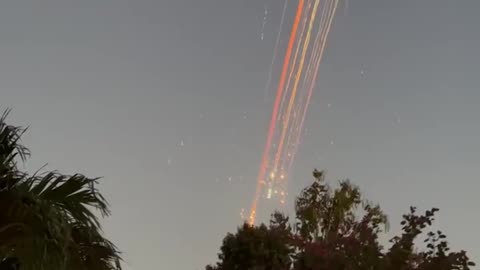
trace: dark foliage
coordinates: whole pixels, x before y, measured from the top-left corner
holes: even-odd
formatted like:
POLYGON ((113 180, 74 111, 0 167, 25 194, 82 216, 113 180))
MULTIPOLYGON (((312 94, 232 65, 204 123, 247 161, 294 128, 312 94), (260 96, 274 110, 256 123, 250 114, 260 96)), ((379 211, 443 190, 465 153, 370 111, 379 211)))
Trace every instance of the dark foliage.
POLYGON ((11 270, 15 269, 30 270, 58 270, 62 269, 95 270, 107 270, 120 269, 120 254, 115 246, 102 236, 99 222, 93 210, 97 210, 104 216, 109 214, 108 204, 97 189, 97 180, 78 174, 70 176, 54 172, 38 173, 31 175, 20 170, 17 162, 24 162, 30 154, 27 148, 20 144, 20 139, 26 129, 6 124, 7 111, 0 119, 0 204, 3 208, 0 212, 0 270, 11 270))
POLYGON ((391 245, 387 250, 379 243, 379 236, 389 228, 387 218, 378 205, 374 205, 363 199, 359 189, 347 181, 341 181, 338 188, 332 190, 324 180, 324 172, 314 171, 315 181, 300 194, 295 203, 296 216, 292 227, 288 219, 279 213, 275 213, 269 227, 264 225, 252 226, 245 224, 239 228, 236 234, 228 234, 225 238, 219 254, 219 262, 214 266, 207 266, 206 270, 387 270, 467 270, 475 264, 469 260, 465 251, 454 252, 450 250, 446 237, 441 231, 433 232, 427 230, 433 223, 437 207, 418 215, 416 207, 411 207, 409 213, 403 216, 402 233, 390 240, 391 245), (426 236, 425 247, 416 247, 415 242, 422 236, 426 236))

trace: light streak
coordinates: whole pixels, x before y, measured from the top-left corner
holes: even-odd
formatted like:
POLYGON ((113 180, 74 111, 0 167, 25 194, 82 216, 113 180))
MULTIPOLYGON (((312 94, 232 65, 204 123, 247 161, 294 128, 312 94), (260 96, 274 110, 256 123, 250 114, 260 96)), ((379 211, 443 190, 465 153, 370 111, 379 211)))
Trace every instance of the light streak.
POLYGON ((299 2, 294 22, 292 28, 288 45, 285 57, 279 84, 278 89, 271 120, 268 131, 267 140, 264 151, 262 162, 257 180, 257 191, 251 208, 249 221, 252 225, 255 219, 256 213, 256 209, 261 190, 261 182, 264 178, 268 164, 268 157, 271 146, 275 128, 278 110, 278 108, 283 91, 284 84, 289 62, 295 39, 298 27, 299 22, 302 14, 304 4, 304 0, 299 0, 299 2))
MULTIPOLYGON (((296 13, 285 54, 266 140, 258 176, 255 194, 251 207, 248 223, 253 225, 258 211, 258 204, 263 192, 267 191, 266 198, 278 198, 281 205, 285 204, 287 184, 303 133, 308 108, 318 79, 319 69, 333 20, 339 0, 298 0, 296 13)), ((272 79, 272 72, 280 37, 278 35, 274 50, 274 54, 266 87, 267 92, 272 79)), ((283 26, 286 6, 285 2, 279 34, 283 26)))

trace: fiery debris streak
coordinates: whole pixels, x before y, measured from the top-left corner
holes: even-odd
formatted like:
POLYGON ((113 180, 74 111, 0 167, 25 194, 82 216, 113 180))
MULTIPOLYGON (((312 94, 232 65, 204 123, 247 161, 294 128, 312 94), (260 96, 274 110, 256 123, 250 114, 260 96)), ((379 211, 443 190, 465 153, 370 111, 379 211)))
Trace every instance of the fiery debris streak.
MULTIPOLYGON (((299 0, 286 51, 280 76, 262 159, 257 180, 255 195, 252 203, 248 220, 249 224, 254 225, 257 212, 257 207, 260 199, 266 190, 266 199, 277 198, 282 206, 285 202, 287 183, 302 136, 306 115, 316 83, 322 58, 339 0, 299 0), (312 32, 314 36, 312 41, 312 32)), ((286 1, 274 50, 274 54, 267 83, 266 90, 270 87, 272 72, 285 14, 287 3, 286 1)))
POLYGON ((293 24, 287 49, 282 70, 279 86, 277 90, 277 94, 268 133, 261 165, 259 173, 257 180, 257 190, 252 205, 250 213, 249 223, 253 224, 255 220, 257 204, 259 199, 262 188, 262 182, 265 177, 266 170, 268 165, 268 157, 271 146, 274 133, 280 99, 282 95, 284 89, 283 88, 291 54, 292 49, 294 44, 299 22, 302 14, 304 4, 304 0, 300 0, 298 5, 294 23, 293 24))

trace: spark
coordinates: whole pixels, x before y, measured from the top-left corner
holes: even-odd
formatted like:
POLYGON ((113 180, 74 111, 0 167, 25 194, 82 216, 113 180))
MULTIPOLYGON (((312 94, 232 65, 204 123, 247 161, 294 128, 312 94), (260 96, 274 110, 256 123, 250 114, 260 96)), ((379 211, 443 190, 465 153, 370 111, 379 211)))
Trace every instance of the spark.
POLYGON ((399 116, 395 116, 394 122, 396 123, 394 124, 398 124, 402 121, 401 120, 399 116))
POLYGON ((360 70, 360 74, 362 78, 365 77, 366 73, 366 71, 364 66, 362 63, 360 70))
POLYGON ((264 15, 262 23, 261 33, 261 37, 260 35, 262 42, 264 39, 264 34, 265 26, 267 21, 268 11, 267 5, 265 3, 264 8, 264 15))

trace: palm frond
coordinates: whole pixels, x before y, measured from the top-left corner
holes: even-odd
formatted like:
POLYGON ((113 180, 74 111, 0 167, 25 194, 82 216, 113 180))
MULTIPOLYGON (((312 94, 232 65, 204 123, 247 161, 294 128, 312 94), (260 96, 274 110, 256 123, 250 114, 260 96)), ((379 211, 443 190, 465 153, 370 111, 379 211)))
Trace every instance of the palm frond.
POLYGON ((120 260, 121 261, 120 253, 115 245, 101 235, 98 230, 94 230, 90 227, 87 227, 80 223, 72 224, 72 240, 70 248, 69 257, 70 269, 87 270, 121 270, 120 260))
POLYGON ((61 266, 66 255, 64 247, 68 242, 69 228, 63 215, 54 209, 40 203, 28 193, 18 192, 18 190, 11 189, 0 192, 0 204, 4 208, 0 212, 0 225, 2 229, 0 233, 0 260, 13 257, 18 258, 22 264, 22 269, 62 269, 61 266))
POLYGON ((0 119, 0 156, 3 162, 3 157, 17 156, 18 155, 23 162, 31 155, 28 149, 19 143, 22 136, 27 130, 27 128, 17 126, 13 126, 6 123, 6 119, 8 116, 11 110, 5 110, 0 119))
POLYGON ((107 202, 96 187, 98 178, 89 178, 81 174, 77 174, 70 176, 60 174, 56 172, 50 172, 43 175, 34 176, 18 183, 18 188, 24 191, 32 194, 40 200, 57 208, 62 211, 73 220, 77 221, 96 228, 101 228, 98 219, 92 209, 93 208, 97 210, 104 216, 108 216, 110 213, 107 202))
POLYGON ((99 211, 103 217, 110 214, 107 202, 97 188, 98 178, 89 178, 81 174, 69 175, 64 175, 54 171, 41 174, 37 172, 30 175, 18 169, 17 162, 24 162, 30 154, 29 150, 21 144, 20 140, 26 129, 10 125, 5 122, 10 110, 6 110, 0 117, 0 205, 2 209, 0 213, 0 269, 20 263, 22 270, 120 270, 120 253, 114 245, 101 235, 101 227, 94 210, 99 211))
POLYGON ((5 121, 10 111, 11 110, 6 110, 0 118, 0 189, 6 188, 10 185, 10 181, 23 177, 24 173, 20 172, 17 168, 16 158, 19 157, 23 163, 30 154, 28 149, 19 143, 20 140, 26 129, 21 127, 9 125, 5 121))

